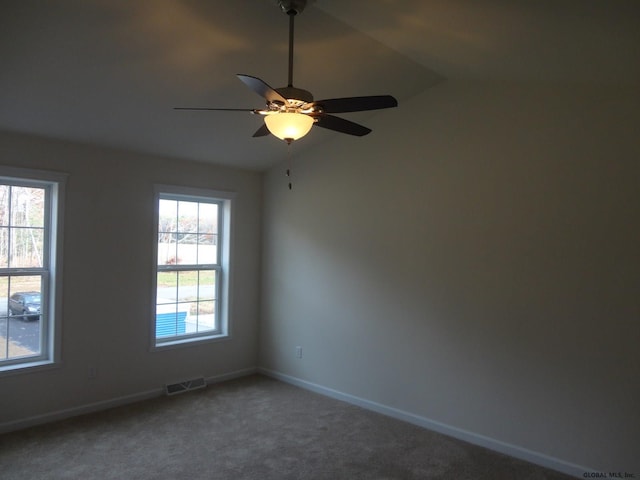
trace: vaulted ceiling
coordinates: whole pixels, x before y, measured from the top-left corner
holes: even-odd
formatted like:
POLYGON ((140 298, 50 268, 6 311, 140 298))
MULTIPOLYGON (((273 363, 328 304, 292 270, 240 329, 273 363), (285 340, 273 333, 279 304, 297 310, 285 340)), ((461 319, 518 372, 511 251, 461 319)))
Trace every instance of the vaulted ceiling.
MULTIPOLYGON (((29 133, 92 144, 261 170, 284 158, 286 145, 274 137, 251 138, 263 119, 243 112, 189 112, 172 110, 177 106, 262 108, 265 102, 236 78, 237 72, 257 76, 276 88, 287 84, 288 20, 273 0, 65 0, 61 1, 3 0, 0 17, 0 129, 29 133)), ((574 84, 589 83, 608 88, 640 85, 640 3, 635 0, 316 0, 296 20, 294 85, 311 91, 317 99, 363 95, 393 94, 401 104, 443 80, 574 84)), ((313 148, 340 134, 317 128, 293 146, 298 151, 313 148)), ((382 111, 342 115, 366 125, 367 118, 382 111)), ((352 142, 367 141, 354 136, 352 142)))

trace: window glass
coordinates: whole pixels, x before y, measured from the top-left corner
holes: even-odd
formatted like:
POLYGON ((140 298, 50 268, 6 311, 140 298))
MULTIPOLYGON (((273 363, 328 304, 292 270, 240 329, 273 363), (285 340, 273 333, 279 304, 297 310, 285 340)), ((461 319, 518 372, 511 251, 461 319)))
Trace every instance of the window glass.
POLYGON ((38 176, 37 172, 25 171, 29 178, 0 177, 0 372, 35 366, 53 362, 55 358, 55 303, 50 294, 50 286, 56 284, 56 254, 52 246, 60 243, 53 238, 61 230, 56 213, 60 202, 61 182, 34 178, 38 176))
POLYGON ((222 263, 220 233, 223 229, 224 211, 230 212, 230 199, 166 192, 158 192, 157 270, 156 275, 155 346, 193 339, 209 338, 226 334, 225 324, 222 320, 221 285, 219 280, 229 266, 222 263))

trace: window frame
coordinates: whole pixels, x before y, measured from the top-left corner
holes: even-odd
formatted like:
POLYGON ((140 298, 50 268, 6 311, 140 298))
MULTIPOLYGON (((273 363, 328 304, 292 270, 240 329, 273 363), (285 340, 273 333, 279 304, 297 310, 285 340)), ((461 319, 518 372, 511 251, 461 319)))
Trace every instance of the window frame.
POLYGON ((235 192, 222 191, 202 188, 157 184, 154 188, 153 200, 154 204, 153 229, 153 264, 150 327, 150 350, 154 351, 199 344, 205 342, 219 341, 230 338, 231 282, 231 254, 233 242, 232 232, 235 192), (161 199, 197 202, 214 203, 219 205, 217 242, 218 248, 218 264, 206 264, 200 269, 206 271, 212 270, 216 271, 216 305, 215 310, 217 329, 196 333, 175 335, 160 338, 156 337, 157 277, 161 271, 201 270, 193 265, 178 265, 171 267, 158 265, 159 204, 161 199))
MULTIPOLYGON (((0 165, 0 184, 7 185, 40 188, 45 188, 43 255, 43 268, 0 268, 2 276, 35 274, 42 275, 40 340, 41 350, 39 355, 20 358, 0 360, 0 376, 28 372, 38 369, 49 368, 59 365, 61 361, 62 301, 62 281, 64 206, 66 182, 68 177, 66 173, 6 166, 0 165)), ((10 315, 7 310, 7 320, 10 315)))

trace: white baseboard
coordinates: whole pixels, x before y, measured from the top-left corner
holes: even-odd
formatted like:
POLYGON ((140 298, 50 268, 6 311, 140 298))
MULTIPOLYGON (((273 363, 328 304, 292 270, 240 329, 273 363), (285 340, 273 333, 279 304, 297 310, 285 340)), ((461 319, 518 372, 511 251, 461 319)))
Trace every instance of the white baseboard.
POLYGON ((540 453, 484 436, 401 410, 374 402, 329 388, 275 371, 259 367, 259 372, 265 375, 290 384, 388 416, 476 445, 578 478, 584 478, 585 473, 595 471, 594 469, 585 467, 568 462, 540 453))
MULTIPOLYGON (((12 421, 0 423, 0 434, 18 430, 38 425, 108 409, 157 397, 164 395, 165 392, 163 386, 158 388, 88 404, 78 406, 12 421)), ((215 376, 205 377, 207 384, 213 384, 253 374, 259 371, 254 367, 244 369, 215 376)))
POLYGON ((205 377, 207 384, 212 384, 219 383, 230 380, 247 376, 257 373, 259 371, 257 367, 249 367, 249 368, 238 370, 224 374, 217 375, 215 376, 205 377))

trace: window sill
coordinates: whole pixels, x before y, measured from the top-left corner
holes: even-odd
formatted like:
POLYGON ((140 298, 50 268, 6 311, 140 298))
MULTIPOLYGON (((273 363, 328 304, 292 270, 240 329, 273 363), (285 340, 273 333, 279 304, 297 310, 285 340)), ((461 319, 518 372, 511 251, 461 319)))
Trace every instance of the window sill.
POLYGON ((36 361, 22 363, 0 366, 0 377, 14 375, 32 373, 59 367, 59 363, 49 360, 40 360, 36 361))
POLYGON ((230 335, 226 334, 217 334, 215 335, 177 339, 155 344, 151 347, 151 351, 159 351, 192 346, 196 346, 202 344, 223 341, 230 339, 230 335))

